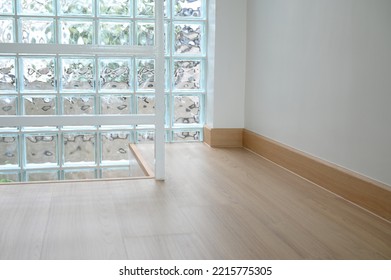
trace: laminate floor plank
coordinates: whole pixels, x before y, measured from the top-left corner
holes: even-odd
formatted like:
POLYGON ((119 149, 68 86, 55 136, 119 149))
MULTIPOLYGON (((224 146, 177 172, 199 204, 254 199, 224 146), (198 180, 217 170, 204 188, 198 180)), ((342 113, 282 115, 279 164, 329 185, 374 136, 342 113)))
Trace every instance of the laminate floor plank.
MULTIPOLYGON (((236 197, 236 203, 241 204, 256 216, 261 217, 264 224, 268 224, 272 227, 281 227, 281 231, 277 229, 276 234, 287 240, 293 239, 294 244, 304 237, 300 245, 307 245, 295 247, 300 251, 311 248, 311 232, 316 234, 315 242, 323 245, 324 250, 310 250, 304 255, 313 258, 335 258, 342 259, 349 258, 362 259, 371 258, 378 259, 389 258, 391 246, 391 229, 388 222, 378 219, 367 219, 373 215, 365 211, 357 211, 357 207, 334 195, 291 173, 279 168, 273 164, 257 156, 246 156, 238 150, 232 149, 228 150, 220 149, 216 151, 220 155, 211 159, 219 158, 219 162, 225 162, 220 165, 214 161, 214 170, 221 169, 231 183, 225 185, 229 197, 236 197), (298 225, 302 228, 302 232, 294 232, 298 225), (247 162, 252 158, 251 164, 237 164, 247 162), (231 185, 240 187, 229 190, 231 185), (262 166, 262 173, 257 167, 262 166), (364 238, 356 238, 360 234, 364 238), (227 176, 233 173, 237 176, 227 176), (237 160, 241 158, 245 160, 237 160)), ((223 177, 219 181, 224 181, 223 177)))
POLYGON ((44 237, 49 215, 49 211, 52 197, 52 192, 50 187, 43 188, 34 186, 27 188, 13 187, 0 187, 0 259, 39 259, 41 254, 44 237))
POLYGON ((49 218, 41 258, 44 259, 127 259, 122 236, 119 227, 118 219, 115 214, 114 204, 108 187, 103 186, 99 183, 100 185, 93 188, 90 186, 84 187, 79 184, 73 184, 58 186, 53 195, 49 218))
POLYGON ((209 251, 204 244, 196 234, 172 234, 168 235, 163 235, 145 236, 125 238, 125 242, 129 259, 138 259, 142 260, 157 259, 165 260, 180 259, 201 260, 206 259, 213 259, 213 255, 209 251))
POLYGON ((258 224, 251 224, 252 220, 247 216, 241 216, 239 211, 235 208, 224 206, 218 207, 190 207, 182 209, 191 221, 202 241, 208 249, 211 255, 218 259, 275 259, 283 256, 283 259, 295 259, 300 258, 300 255, 287 245, 266 226, 258 224))
MULTIPOLYGON (((201 143, 166 144, 166 181, 160 182, 152 179, 54 183, 48 184, 39 183, 26 185, 0 185, 0 259, 391 259, 391 224, 302 178, 244 149, 213 149, 201 143)), ((151 146, 138 145, 140 152, 145 154, 147 160, 151 161, 151 146)))
POLYGON ((120 222, 120 228, 124 237, 126 238, 130 237, 151 236, 159 235, 180 234, 192 233, 194 230, 189 222, 176 205, 169 200, 149 201, 144 200, 136 201, 131 201, 127 200, 125 195, 124 199, 116 198, 115 201, 116 215, 120 222))

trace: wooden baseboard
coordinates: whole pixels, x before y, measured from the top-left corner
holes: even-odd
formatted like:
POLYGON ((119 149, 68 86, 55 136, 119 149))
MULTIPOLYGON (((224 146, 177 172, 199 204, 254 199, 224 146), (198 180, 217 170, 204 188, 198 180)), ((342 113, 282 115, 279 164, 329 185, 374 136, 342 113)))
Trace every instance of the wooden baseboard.
POLYGON ((360 206, 391 222, 391 191, 390 187, 325 161, 319 159, 252 132, 244 129, 243 134, 243 146, 248 149, 303 177, 336 194, 360 206))
POLYGON ((242 144, 243 136, 243 128, 228 128, 230 129, 222 128, 211 128, 204 126, 204 142, 212 147, 221 147, 219 148, 228 147, 243 147, 243 142, 242 144))

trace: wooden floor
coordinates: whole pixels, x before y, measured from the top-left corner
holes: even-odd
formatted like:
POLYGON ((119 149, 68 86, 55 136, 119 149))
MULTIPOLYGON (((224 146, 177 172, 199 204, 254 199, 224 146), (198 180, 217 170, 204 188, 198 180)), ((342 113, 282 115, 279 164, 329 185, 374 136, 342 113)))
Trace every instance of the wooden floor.
POLYGON ((243 149, 212 149, 201 143, 189 144, 167 144, 167 181, 158 183, 152 179, 88 183, 60 183, 17 186, 0 186, 0 259, 391 259, 391 224, 243 149))

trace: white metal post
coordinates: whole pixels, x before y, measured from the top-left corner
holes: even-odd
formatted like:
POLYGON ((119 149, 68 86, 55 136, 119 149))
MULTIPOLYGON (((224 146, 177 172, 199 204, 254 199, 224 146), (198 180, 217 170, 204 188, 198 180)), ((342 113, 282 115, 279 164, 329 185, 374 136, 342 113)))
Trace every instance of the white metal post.
POLYGON ((164 59, 164 4, 163 0, 155 0, 155 10, 156 14, 155 19, 155 57, 156 64, 155 75, 156 88, 155 99, 156 101, 155 106, 156 110, 155 115, 155 175, 156 180, 165 180, 165 116, 164 79, 165 72, 164 59))

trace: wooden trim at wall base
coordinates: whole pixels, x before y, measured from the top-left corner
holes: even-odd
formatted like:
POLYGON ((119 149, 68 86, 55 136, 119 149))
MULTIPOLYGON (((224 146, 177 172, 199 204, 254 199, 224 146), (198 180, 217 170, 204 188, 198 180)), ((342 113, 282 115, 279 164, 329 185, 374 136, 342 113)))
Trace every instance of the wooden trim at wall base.
POLYGON ((243 128, 211 128, 204 126, 204 142, 212 147, 221 147, 219 148, 228 147, 243 147, 243 142, 242 144, 243 136, 243 128))
POLYGON ((391 191, 390 187, 325 161, 319 159, 252 132, 244 129, 243 134, 243 146, 248 149, 303 177, 336 194, 354 203, 391 222, 391 191))

